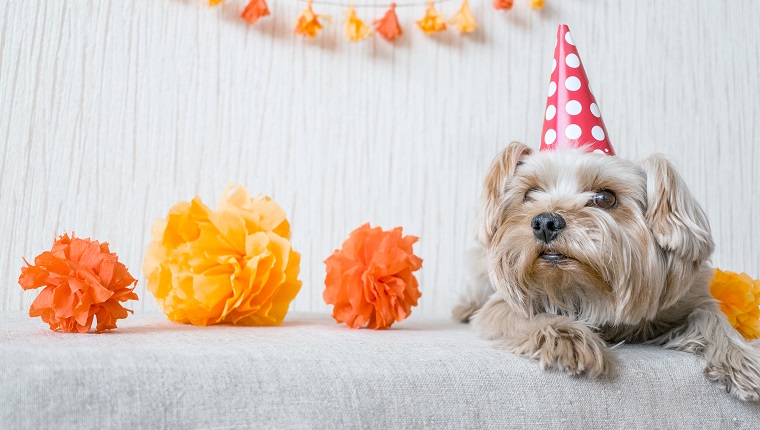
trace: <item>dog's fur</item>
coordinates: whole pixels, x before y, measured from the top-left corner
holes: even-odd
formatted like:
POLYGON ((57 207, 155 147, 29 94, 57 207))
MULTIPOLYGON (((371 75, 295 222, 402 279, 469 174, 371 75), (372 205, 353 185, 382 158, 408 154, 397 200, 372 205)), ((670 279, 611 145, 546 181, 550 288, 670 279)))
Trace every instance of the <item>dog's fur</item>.
POLYGON ((671 164, 661 156, 653 155, 639 165, 623 159, 569 148, 535 153, 521 143, 512 143, 499 155, 487 174, 479 210, 477 238, 482 245, 468 291, 454 311, 455 319, 472 322, 479 334, 514 353, 538 360, 543 369, 554 368, 573 375, 608 376, 614 372, 614 360, 607 343, 629 342, 655 344, 704 356, 706 363, 705 376, 741 400, 760 400, 760 355, 732 327, 709 292, 710 268, 707 261, 714 248, 707 217, 671 164), (530 221, 540 213, 557 213, 566 220, 566 227, 548 245, 535 237, 530 221), (589 203, 598 190, 613 191, 617 204, 607 210, 589 203), (547 250, 564 254, 563 260, 549 261, 540 257, 547 250))

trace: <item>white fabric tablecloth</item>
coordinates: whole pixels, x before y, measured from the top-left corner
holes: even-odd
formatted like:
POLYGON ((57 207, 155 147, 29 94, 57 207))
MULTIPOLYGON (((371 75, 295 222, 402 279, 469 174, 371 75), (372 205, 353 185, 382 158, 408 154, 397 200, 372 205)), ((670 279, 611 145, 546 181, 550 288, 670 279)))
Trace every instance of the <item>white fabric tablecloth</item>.
POLYGON ((105 334, 65 334, 52 332, 38 318, 32 319, 21 313, 0 313, 0 429, 15 429, 262 428, 386 429, 427 428, 541 428, 760 429, 760 406, 735 400, 702 378, 703 361, 691 355, 648 347, 622 345, 615 350, 620 360, 616 379, 602 382, 541 371, 535 363, 494 348, 476 336, 469 326, 443 320, 426 320, 413 317, 387 331, 352 330, 334 323, 328 316, 290 314, 282 327, 196 327, 169 322, 161 315, 134 315, 119 321, 119 329, 105 334))

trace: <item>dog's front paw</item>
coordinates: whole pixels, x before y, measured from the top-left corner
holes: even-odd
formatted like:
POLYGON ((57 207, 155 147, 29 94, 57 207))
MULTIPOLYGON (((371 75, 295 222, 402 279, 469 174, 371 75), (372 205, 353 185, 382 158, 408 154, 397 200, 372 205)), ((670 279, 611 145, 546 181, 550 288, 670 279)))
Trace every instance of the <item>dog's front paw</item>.
POLYGON ((585 374, 595 378, 611 375, 613 370, 612 360, 608 352, 605 342, 589 329, 581 324, 569 321, 558 320, 533 333, 529 341, 532 351, 529 355, 534 359, 538 360, 543 370, 555 368, 570 375, 580 375, 585 374))
POLYGON ((744 401, 760 401, 760 352, 752 349, 748 349, 731 347, 724 351, 717 357, 709 362, 704 372, 707 379, 717 384, 728 393, 744 401))

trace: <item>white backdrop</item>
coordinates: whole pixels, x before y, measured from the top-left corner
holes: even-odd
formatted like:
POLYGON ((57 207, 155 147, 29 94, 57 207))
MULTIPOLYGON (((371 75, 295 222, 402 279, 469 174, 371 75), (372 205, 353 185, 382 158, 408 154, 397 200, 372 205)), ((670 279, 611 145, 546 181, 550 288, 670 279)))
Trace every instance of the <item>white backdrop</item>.
MULTIPOLYGON (((146 292, 141 267, 151 225, 177 201, 199 195, 213 208, 227 183, 242 183, 252 191, 269 194, 287 210, 293 226, 293 244, 303 255, 303 287, 293 306, 296 310, 329 311, 321 300, 324 260, 352 229, 367 221, 389 228, 397 225, 422 238, 415 250, 425 261, 419 275, 423 296, 416 315, 447 315, 463 281, 462 253, 473 235, 473 210, 485 170, 495 153, 512 139, 538 146, 557 23, 569 23, 605 119, 610 138, 620 156, 639 160, 653 152, 664 152, 674 160, 709 214, 717 244, 714 264, 760 277, 760 146, 760 60, 760 1, 643 1, 547 0, 543 12, 530 11, 522 0, 508 13, 493 11, 489 1, 470 2, 481 27, 474 35, 462 37, 451 31, 428 38, 412 26, 424 7, 397 9, 405 36, 393 45, 378 38, 354 45, 342 38, 342 8, 315 6, 317 11, 334 15, 334 21, 312 42, 292 35, 292 25, 304 4, 295 0, 270 0, 272 16, 251 27, 236 17, 246 0, 228 0, 224 7, 209 9, 193 0, 3 0, 0 4, 0 216, 0 310, 26 309, 35 295, 16 285, 23 255, 30 259, 50 246, 56 235, 68 231, 107 242, 139 279, 137 309, 156 309, 154 299, 146 292)), ((381 16, 385 9, 356 8, 367 21, 381 16)), ((458 0, 439 4, 439 11, 450 16, 460 5, 458 0)))

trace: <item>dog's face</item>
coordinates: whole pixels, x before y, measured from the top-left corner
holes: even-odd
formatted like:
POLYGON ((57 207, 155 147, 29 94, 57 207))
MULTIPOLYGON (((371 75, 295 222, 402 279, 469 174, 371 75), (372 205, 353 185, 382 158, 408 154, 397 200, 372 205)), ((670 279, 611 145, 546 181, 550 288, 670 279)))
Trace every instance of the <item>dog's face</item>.
POLYGON ((481 208, 479 238, 489 252, 491 283, 517 308, 527 313, 550 312, 569 314, 600 324, 635 324, 655 317, 659 311, 676 302, 691 286, 685 285, 712 251, 712 241, 704 214, 670 164, 660 157, 652 157, 640 166, 620 158, 574 150, 560 150, 533 154, 525 145, 515 143, 509 146, 493 164, 486 180, 481 208))

